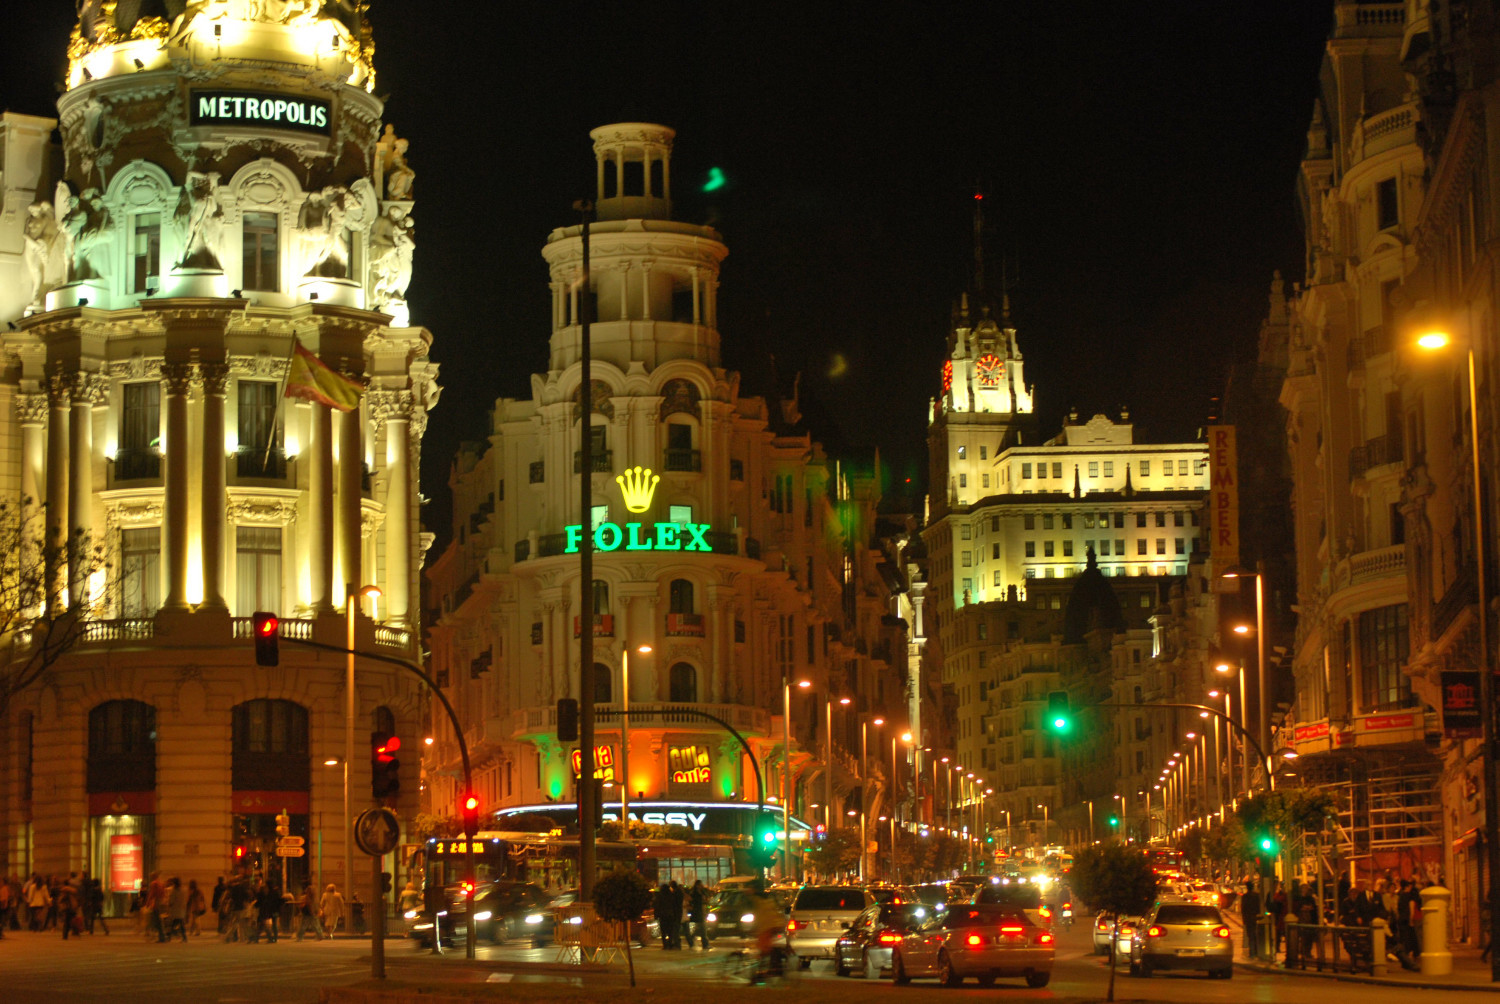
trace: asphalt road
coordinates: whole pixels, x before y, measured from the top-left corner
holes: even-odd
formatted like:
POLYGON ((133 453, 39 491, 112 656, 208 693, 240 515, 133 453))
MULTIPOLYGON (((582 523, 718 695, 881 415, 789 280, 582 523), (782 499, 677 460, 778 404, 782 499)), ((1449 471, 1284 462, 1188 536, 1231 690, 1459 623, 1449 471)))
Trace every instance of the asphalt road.
MULTIPOLYGON (((319 986, 349 985, 369 979, 369 942, 359 940, 245 945, 224 943, 205 937, 184 943, 153 944, 117 928, 115 934, 64 941, 56 934, 9 933, 0 944, 0 998, 23 1003, 104 1000, 132 1004, 190 1001, 199 1004, 251 1004, 316 1001, 319 986)), ((826 1003, 923 1000, 935 995, 1058 1001, 1103 999, 1108 972, 1103 960, 1091 954, 1088 927, 1082 925, 1061 933, 1053 979, 1048 988, 1031 991, 1020 981, 1003 981, 992 991, 970 984, 961 990, 944 990, 931 983, 905 988, 834 976, 828 963, 817 963, 791 987, 792 995, 826 1003)), ((1410 1004, 1411 990, 1238 970, 1231 981, 1210 980, 1193 975, 1163 975, 1144 980, 1129 977, 1122 968, 1117 975, 1116 998, 1121 1001, 1208 1002, 1263 1002, 1278 1004, 1410 1004)), ((524 985, 559 982, 599 988, 600 998, 624 998, 624 965, 580 980, 553 969, 555 950, 481 946, 476 964, 467 964, 461 951, 435 958, 398 939, 387 944, 391 979, 495 984, 495 999, 526 1000, 524 985)), ((706 952, 646 950, 634 953, 641 987, 657 987, 662 999, 705 996, 720 979, 720 961, 733 945, 706 952)), ((1426 993, 1437 1004, 1500 999, 1480 992, 1426 993)))

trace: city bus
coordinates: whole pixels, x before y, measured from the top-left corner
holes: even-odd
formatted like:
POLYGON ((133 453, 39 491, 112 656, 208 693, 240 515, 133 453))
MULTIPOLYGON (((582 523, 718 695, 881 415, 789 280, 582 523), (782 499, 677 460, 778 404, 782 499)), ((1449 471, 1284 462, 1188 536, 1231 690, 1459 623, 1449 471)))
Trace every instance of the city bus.
MULTIPOLYGON (((558 893, 578 887, 579 837, 508 831, 484 831, 471 841, 462 837, 429 839, 422 849, 426 859, 419 864, 429 883, 435 882, 446 889, 467 876, 469 846, 473 845, 476 877, 479 882, 521 881, 558 893)), ((698 879, 711 888, 734 873, 734 848, 721 844, 697 844, 673 840, 630 841, 596 841, 596 862, 599 875, 623 866, 639 871, 652 885, 673 880, 689 888, 698 879)))

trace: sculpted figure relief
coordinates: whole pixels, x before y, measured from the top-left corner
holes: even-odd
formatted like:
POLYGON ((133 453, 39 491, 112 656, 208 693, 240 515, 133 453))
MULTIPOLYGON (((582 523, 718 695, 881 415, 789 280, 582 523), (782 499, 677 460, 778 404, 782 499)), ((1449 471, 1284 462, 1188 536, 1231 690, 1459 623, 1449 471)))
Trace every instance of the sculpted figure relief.
POLYGON ((222 232, 224 214, 217 197, 219 174, 215 172, 205 173, 189 171, 174 212, 174 221, 182 240, 183 254, 175 267, 197 269, 222 270, 217 254, 222 232))
POLYGON ((382 164, 382 172, 385 179, 385 197, 389 200, 403 201, 410 200, 416 172, 406 162, 406 155, 410 141, 396 137, 393 125, 386 124, 382 137, 377 147, 382 164))
POLYGON ((309 266, 305 274, 309 276, 344 278, 349 276, 351 234, 368 231, 378 214, 378 202, 372 185, 368 179, 361 178, 348 187, 330 186, 308 195, 299 213, 297 229, 309 266))
POLYGON ((71 280, 89 280, 103 278, 108 272, 108 252, 113 230, 113 220, 99 190, 91 187, 75 199, 70 196, 71 206, 61 221, 61 227, 71 249, 71 280))
POLYGON ((372 297, 378 310, 396 303, 404 303, 404 294, 412 276, 412 260, 414 252, 413 221, 402 206, 390 205, 372 227, 370 241, 370 268, 372 280, 372 297))
POLYGON ((32 300, 28 309, 32 311, 41 310, 47 293, 66 281, 67 262, 60 249, 60 232, 51 202, 44 201, 28 206, 28 216, 23 228, 24 260, 32 285, 32 300))

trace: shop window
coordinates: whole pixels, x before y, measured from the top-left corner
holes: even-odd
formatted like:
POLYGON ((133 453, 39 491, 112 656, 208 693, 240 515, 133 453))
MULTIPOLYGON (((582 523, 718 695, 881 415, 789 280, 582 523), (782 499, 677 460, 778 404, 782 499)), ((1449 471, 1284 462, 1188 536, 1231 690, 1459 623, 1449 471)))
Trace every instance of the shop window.
POLYGON ((1411 705, 1410 681, 1403 669, 1409 657, 1408 607, 1405 603, 1391 605, 1360 613, 1358 619, 1359 666, 1361 683, 1361 711, 1375 711, 1411 705))

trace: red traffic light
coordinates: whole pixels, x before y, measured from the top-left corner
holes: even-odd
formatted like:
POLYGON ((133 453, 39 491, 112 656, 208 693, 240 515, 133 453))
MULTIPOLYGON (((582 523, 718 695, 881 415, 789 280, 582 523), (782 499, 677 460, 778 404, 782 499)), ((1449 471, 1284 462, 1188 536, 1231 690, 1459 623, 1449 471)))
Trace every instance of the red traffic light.
POLYGON ((464 808, 468 811, 477 811, 479 803, 477 797, 470 794, 464 801, 464 808))
POLYGON ((257 632, 263 636, 272 636, 276 634, 278 629, 278 618, 274 615, 266 615, 257 622, 256 626, 257 632))
POLYGON ((387 741, 384 746, 385 752, 395 752, 400 749, 401 743, 399 737, 392 735, 387 741))
POLYGON ((276 615, 268 612, 255 612, 252 617, 255 654, 256 663, 261 666, 277 666, 279 662, 279 620, 276 615))

